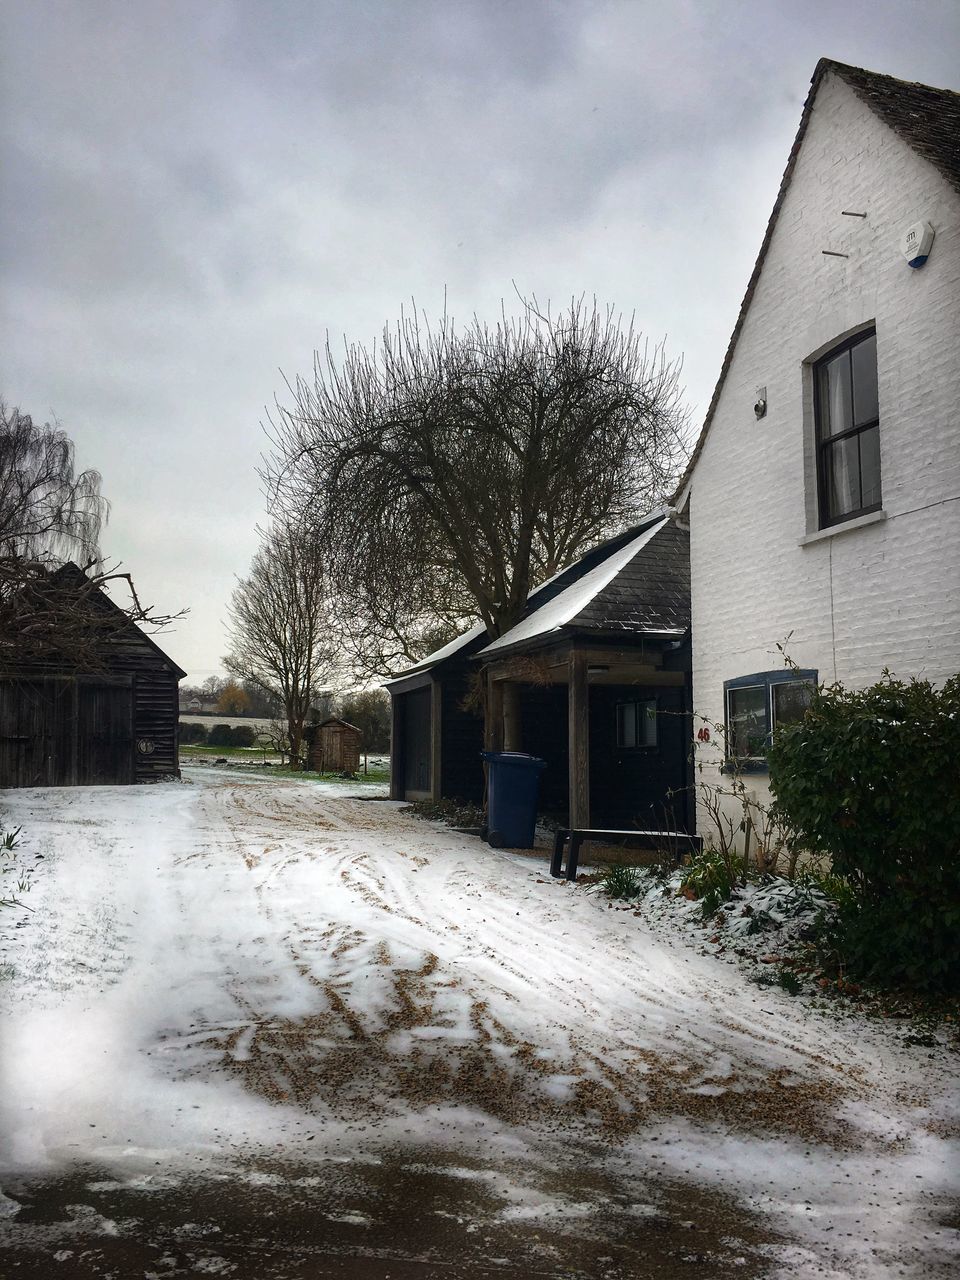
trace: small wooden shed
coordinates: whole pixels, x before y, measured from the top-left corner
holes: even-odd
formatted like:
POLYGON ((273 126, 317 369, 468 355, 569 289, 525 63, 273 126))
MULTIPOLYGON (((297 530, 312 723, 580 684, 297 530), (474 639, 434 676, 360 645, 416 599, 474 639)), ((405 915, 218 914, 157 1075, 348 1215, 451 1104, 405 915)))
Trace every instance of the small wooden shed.
MULTIPOLYGON (((54 661, 5 667, 0 673, 0 787, 17 787, 128 784, 179 775, 178 746, 178 682, 186 673, 169 658, 152 639, 131 622, 116 617, 121 613, 103 592, 97 592, 97 605, 109 622, 96 671, 82 671, 54 661)), ((72 574, 83 580, 82 571, 72 564, 59 571, 66 581, 72 574)))
POLYGON ((358 727, 338 718, 330 718, 314 726, 308 726, 305 736, 307 740, 307 768, 312 771, 324 773, 336 772, 357 773, 360 763, 362 732, 358 727))

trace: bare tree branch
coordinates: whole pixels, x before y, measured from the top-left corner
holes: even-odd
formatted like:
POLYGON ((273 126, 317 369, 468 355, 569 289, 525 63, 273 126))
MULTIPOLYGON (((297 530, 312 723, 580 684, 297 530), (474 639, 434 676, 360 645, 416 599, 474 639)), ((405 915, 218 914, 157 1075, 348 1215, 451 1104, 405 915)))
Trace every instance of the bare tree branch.
POLYGON ((325 555, 328 574, 352 622, 347 635, 356 661, 369 674, 391 674, 421 652, 425 641, 481 620, 492 637, 501 634, 521 617, 529 590, 603 538, 635 522, 669 493, 685 456, 686 415, 680 403, 679 365, 668 361, 661 343, 652 347, 614 312, 577 299, 557 318, 533 300, 514 318, 503 311, 495 326, 475 319, 461 332, 445 314, 434 329, 413 309, 371 349, 350 345, 338 361, 329 348, 315 355, 313 378, 287 384, 293 403, 277 405, 268 425, 273 447, 262 473, 277 508, 306 522, 325 555))
POLYGON ((64 665, 93 672, 105 666, 111 642, 133 622, 161 628, 183 614, 160 615, 140 600, 130 575, 116 566, 106 567, 100 558, 99 535, 110 508, 100 494, 100 475, 91 469, 76 475, 73 444, 58 424, 36 424, 30 416, 0 403, 0 675, 35 666, 64 665), (101 591, 122 581, 131 600, 124 608, 102 595, 101 591), (79 565, 64 564, 73 556, 79 565))

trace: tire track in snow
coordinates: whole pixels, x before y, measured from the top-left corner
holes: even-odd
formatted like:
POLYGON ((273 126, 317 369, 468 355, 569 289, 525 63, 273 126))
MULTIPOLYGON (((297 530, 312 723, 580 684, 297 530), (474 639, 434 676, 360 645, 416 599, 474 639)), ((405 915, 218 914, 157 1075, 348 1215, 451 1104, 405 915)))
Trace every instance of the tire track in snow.
MULTIPOLYGON (((340 913, 334 927, 319 931, 299 913, 287 921, 284 941, 296 973, 324 997, 320 1012, 284 1023, 251 1013, 255 1031, 241 1072, 258 1091, 288 1096, 283 1080, 297 1079, 293 1092, 302 1103, 311 1085, 332 1106, 338 1102, 324 1081, 366 1080, 369 1092, 380 1097, 384 1080, 409 1101, 469 1099, 501 1114, 555 1116, 565 1102, 611 1126, 638 1123, 654 1109, 720 1115, 732 1106, 742 1113, 745 1098, 763 1098, 782 1122, 785 1107, 808 1128, 826 1093, 838 1100, 843 1085, 823 1079, 823 1054, 721 1017, 724 996, 698 982, 691 964, 672 960, 653 965, 624 948, 623 939, 592 906, 566 901, 541 922, 543 894, 514 865, 492 852, 478 863, 471 845, 449 857, 457 837, 421 829, 394 811, 377 813, 362 802, 320 800, 298 783, 287 789, 246 784, 217 796, 221 816, 248 869, 258 877, 257 892, 266 918, 274 919, 273 896, 306 864, 316 874, 316 910, 340 913), (320 1056, 323 1070, 298 1074, 288 1056, 307 1050, 320 1056), (523 915, 518 928, 516 890, 496 882, 498 872, 521 890, 523 915), (650 1035, 646 1047, 628 1048, 640 1028, 650 1035), (728 1069, 732 1040, 740 1052, 736 1074, 728 1069), (407 959, 381 959, 392 942, 407 959), (428 973, 417 970, 417 957, 433 956, 428 973), (263 1060, 273 1056, 277 1070, 264 1073, 263 1060), (816 1099, 802 1102, 815 1077, 816 1099), (251 838, 262 850, 251 858, 251 838), (703 1019, 704 1005, 718 1012, 703 1019)), ((360 1086, 346 1090, 350 1107, 373 1105, 360 1086)))

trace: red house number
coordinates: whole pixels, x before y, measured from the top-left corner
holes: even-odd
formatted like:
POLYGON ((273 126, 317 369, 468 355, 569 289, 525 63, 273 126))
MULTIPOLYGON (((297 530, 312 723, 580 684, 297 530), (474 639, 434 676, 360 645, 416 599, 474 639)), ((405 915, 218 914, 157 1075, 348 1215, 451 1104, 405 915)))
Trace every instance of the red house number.
POLYGON ((710 731, 708 727, 704 726, 699 729, 697 735, 697 740, 700 742, 710 742, 710 731))

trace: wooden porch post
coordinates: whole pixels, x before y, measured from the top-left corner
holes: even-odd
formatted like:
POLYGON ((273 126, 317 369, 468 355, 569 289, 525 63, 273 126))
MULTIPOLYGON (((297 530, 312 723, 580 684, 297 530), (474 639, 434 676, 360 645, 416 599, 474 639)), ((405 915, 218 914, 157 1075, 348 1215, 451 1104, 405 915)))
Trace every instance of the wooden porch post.
POLYGON ((574 828, 590 827, 589 756, 589 694, 586 657, 573 650, 569 659, 568 702, 569 813, 569 827, 574 828))
POLYGON ((484 730, 485 749, 491 751, 503 750, 503 681, 494 679, 491 671, 488 667, 486 677, 486 712, 484 730))
POLYGON ((520 707, 520 686, 514 681, 504 681, 502 687, 503 751, 522 751, 522 729, 520 707))

